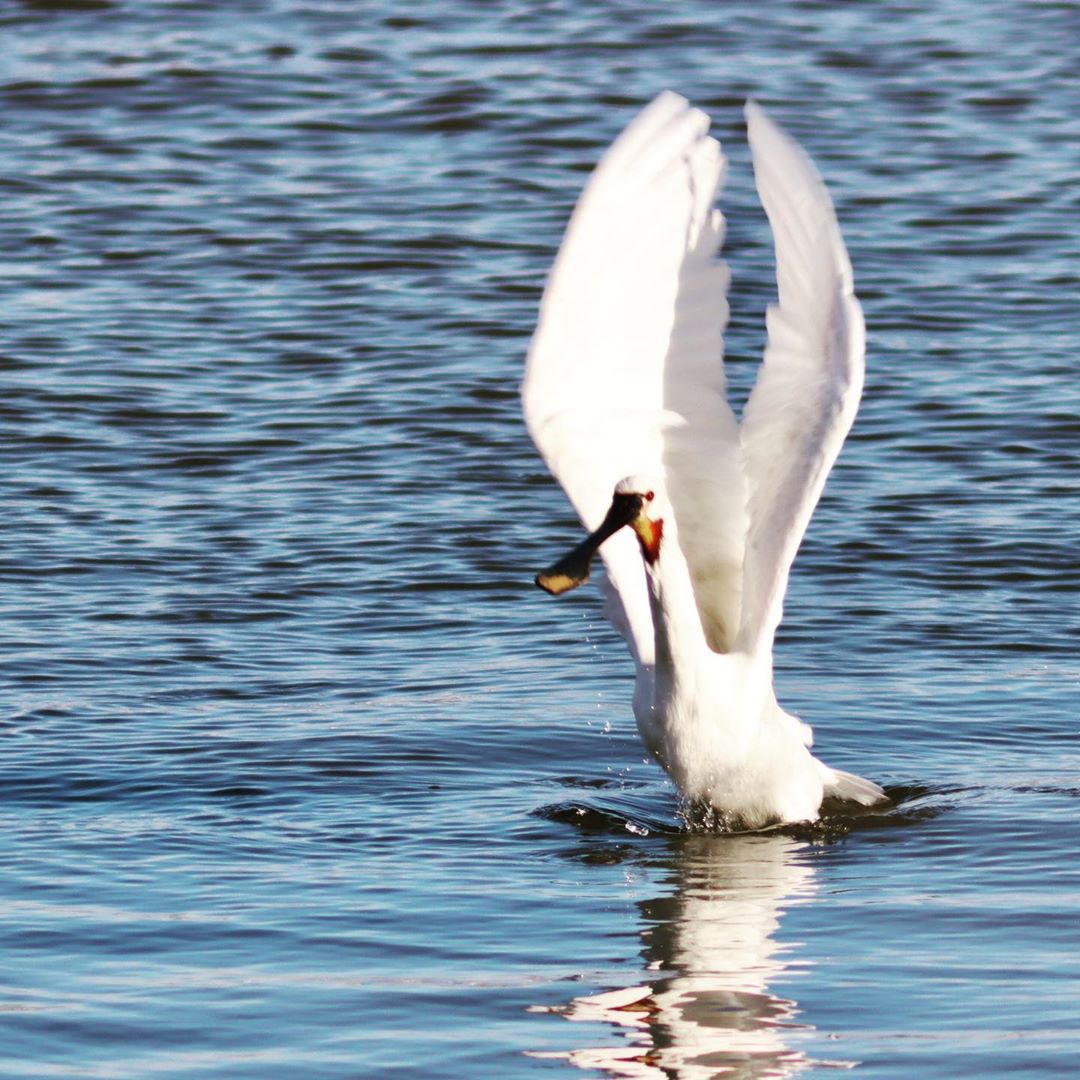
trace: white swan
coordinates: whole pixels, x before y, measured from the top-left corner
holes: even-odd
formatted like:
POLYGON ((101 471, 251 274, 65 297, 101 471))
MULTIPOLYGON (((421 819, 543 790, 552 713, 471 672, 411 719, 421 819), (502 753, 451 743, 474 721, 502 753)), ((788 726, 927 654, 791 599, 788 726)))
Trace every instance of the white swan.
POLYGON ((848 259, 826 188, 806 155, 751 101, 745 108, 757 184, 775 239, 779 303, 767 311, 767 351, 740 423, 727 403, 722 355, 728 272, 716 258, 724 220, 713 205, 725 164, 706 115, 668 91, 641 112, 603 156, 578 202, 546 286, 523 385, 523 408, 530 436, 592 535, 536 581, 553 594, 586 581, 592 556, 599 549, 607 569, 607 613, 627 641, 637 666, 633 709, 644 743, 689 799, 711 805, 732 828, 815 820, 826 795, 870 805, 885 798, 878 784, 830 768, 811 755, 811 728, 779 708, 772 687, 772 650, 792 561, 828 474, 853 420, 862 389, 865 336, 848 259))

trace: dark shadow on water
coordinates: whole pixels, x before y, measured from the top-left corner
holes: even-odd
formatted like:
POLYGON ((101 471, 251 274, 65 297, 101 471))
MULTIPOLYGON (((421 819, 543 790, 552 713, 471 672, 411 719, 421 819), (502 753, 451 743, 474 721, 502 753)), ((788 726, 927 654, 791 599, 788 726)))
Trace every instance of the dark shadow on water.
POLYGON ((114 6, 112 0, 19 0, 23 7, 31 10, 63 12, 72 11, 101 11, 110 9, 114 6))
POLYGON ((820 819, 814 823, 783 826, 777 832, 810 842, 825 842, 841 838, 851 833, 879 829, 906 828, 936 817, 951 809, 957 788, 932 788, 920 785, 889 785, 885 789, 889 802, 876 807, 865 807, 854 803, 827 799, 823 805, 820 819))
MULTIPOLYGON (((837 800, 826 800, 818 822, 790 824, 753 831, 730 828, 712 809, 658 800, 655 790, 605 789, 605 785, 597 785, 587 799, 575 799, 542 806, 532 813, 553 822, 571 825, 581 833, 594 836, 628 837, 706 835, 778 835, 813 843, 831 842, 861 831, 911 827, 948 811, 960 789, 896 784, 885 788, 890 802, 871 808, 837 800)), ((570 777, 559 781, 566 786, 585 788, 594 786, 570 777)))

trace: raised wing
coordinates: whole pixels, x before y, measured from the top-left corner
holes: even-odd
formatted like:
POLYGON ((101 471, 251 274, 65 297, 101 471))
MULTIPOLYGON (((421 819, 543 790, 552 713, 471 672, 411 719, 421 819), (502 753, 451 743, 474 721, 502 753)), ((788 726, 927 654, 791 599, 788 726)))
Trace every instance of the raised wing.
MULTIPOLYGON (((738 456, 736 424, 723 397, 722 332, 726 317, 726 269, 714 259, 723 223, 712 205, 724 166, 718 143, 707 136, 708 118, 674 93, 663 93, 638 115, 605 154, 581 195, 549 278, 527 364, 522 398, 527 426, 542 456, 590 531, 604 518, 615 484, 628 475, 668 473, 668 488, 682 535, 685 509, 689 534, 695 531, 694 511, 686 505, 699 485, 692 470, 682 476, 695 432, 719 415, 723 442, 732 461, 738 456)), ((634 537, 627 530, 611 538, 600 550, 619 601, 612 614, 640 663, 653 663, 652 625, 642 564, 634 537)), ((711 621, 733 626, 735 615, 728 611, 711 621)), ((714 560, 702 562, 714 574, 714 560)))
POLYGON ((742 617, 737 647, 748 652, 770 649, 781 615, 790 567, 827 477, 853 421, 861 394, 864 370, 865 334, 861 308, 853 292, 851 268, 827 190, 807 155, 751 101, 745 112, 758 190, 769 219, 775 241, 779 303, 767 310, 768 339, 763 363, 744 412, 741 431, 749 494, 750 522, 744 569, 742 617))

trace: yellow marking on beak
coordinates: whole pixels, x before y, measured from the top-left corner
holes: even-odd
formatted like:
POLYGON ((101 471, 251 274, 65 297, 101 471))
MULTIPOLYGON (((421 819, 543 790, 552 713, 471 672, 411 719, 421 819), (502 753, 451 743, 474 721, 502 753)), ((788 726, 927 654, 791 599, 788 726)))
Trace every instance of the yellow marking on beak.
POLYGON ((564 573, 542 573, 536 575, 535 584, 552 595, 559 595, 572 589, 585 582, 587 578, 577 578, 564 573))

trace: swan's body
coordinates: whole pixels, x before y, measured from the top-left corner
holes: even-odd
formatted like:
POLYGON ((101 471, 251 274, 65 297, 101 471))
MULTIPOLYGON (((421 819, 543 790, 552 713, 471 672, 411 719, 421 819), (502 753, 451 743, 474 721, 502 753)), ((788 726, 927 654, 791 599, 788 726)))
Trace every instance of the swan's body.
POLYGON ((709 804, 732 823, 752 828, 780 822, 815 820, 826 794, 870 804, 885 797, 877 784, 829 768, 810 754, 811 729, 779 708, 772 689, 772 649, 792 561, 828 474, 854 418, 862 388, 865 331, 848 260, 827 192, 808 158, 751 102, 746 113, 757 182, 776 242, 779 304, 769 309, 766 355, 740 424, 726 401, 722 353, 728 271, 716 258, 724 219, 712 206, 724 170, 719 145, 707 135, 708 118, 676 95, 665 92, 642 112, 607 151, 579 201, 546 288, 522 391, 526 421, 537 447, 593 535, 537 581, 557 593, 586 580, 591 554, 600 548, 607 570, 607 614, 626 639, 637 665, 633 712, 646 745, 688 798, 709 804))

